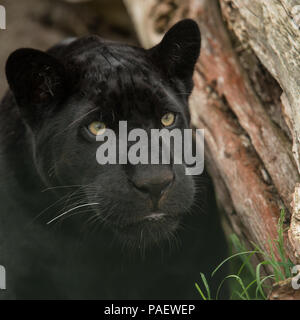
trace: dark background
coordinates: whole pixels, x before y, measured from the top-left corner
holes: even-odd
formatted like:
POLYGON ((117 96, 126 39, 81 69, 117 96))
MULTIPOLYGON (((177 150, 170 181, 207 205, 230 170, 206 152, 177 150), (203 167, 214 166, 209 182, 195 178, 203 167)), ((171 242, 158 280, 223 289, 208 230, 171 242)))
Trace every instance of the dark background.
POLYGON ((76 37, 88 34, 97 34, 105 38, 121 41, 133 44, 138 44, 134 30, 126 10, 121 0, 93 0, 89 1, 75 0, 0 0, 0 4, 6 8, 7 22, 7 30, 0 30, 0 97, 2 97, 7 88, 7 84, 5 76, 5 63, 10 53, 19 48, 24 47, 29 47, 43 50, 47 49, 61 40, 70 37, 76 37))

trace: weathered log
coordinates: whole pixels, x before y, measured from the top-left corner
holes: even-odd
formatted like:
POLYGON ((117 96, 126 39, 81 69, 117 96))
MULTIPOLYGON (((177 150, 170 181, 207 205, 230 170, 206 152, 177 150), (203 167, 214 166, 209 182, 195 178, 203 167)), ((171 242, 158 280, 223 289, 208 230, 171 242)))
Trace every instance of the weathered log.
MULTIPOLYGON (((222 10, 230 27, 235 33, 243 44, 251 47, 264 65, 278 82, 283 90, 281 98, 282 102, 282 112, 293 138, 293 147, 292 149, 298 170, 300 170, 300 118, 299 114, 300 100, 300 81, 299 77, 300 71, 300 2, 297 0, 283 1, 268 1, 268 3, 261 1, 220 0, 222 10)), ((293 213, 289 235, 290 242, 293 248, 295 256, 295 260, 299 262, 300 252, 300 243, 299 235, 300 231, 299 210, 299 185, 295 188, 293 203, 293 213)))
MULTIPOLYGON (((273 187, 265 183, 262 178, 262 174, 263 166, 251 144, 249 139, 244 131, 239 125, 234 116, 228 107, 210 87, 207 87, 206 80, 202 77, 200 72, 196 72, 195 79, 196 86, 195 91, 191 99, 191 105, 198 108, 192 107, 193 122, 198 127, 205 128, 205 135, 207 146, 213 157, 210 161, 213 161, 230 193, 235 210, 231 212, 227 212, 235 232, 239 234, 250 234, 250 239, 262 245, 266 251, 267 247, 268 239, 276 239, 276 222, 278 218, 278 211, 279 199, 273 191, 273 187)), ((220 180, 215 178, 215 185, 219 186, 220 180)), ((212 176, 215 177, 214 171, 212 176)))
POLYGON ((300 291, 298 290, 294 290, 291 283, 293 279, 287 279, 287 280, 277 283, 273 286, 271 293, 269 295, 268 299, 271 300, 300 300, 300 291))
POLYGON ((292 207, 293 207, 293 211, 290 228, 289 231, 289 237, 295 257, 298 263, 300 263, 300 254, 299 256, 300 250, 300 184, 297 184, 293 198, 292 207))
POLYGON ((241 41, 250 45, 260 60, 279 83, 289 104, 284 103, 285 113, 289 118, 294 142, 294 146, 293 150, 298 169, 300 173, 300 119, 299 115, 300 97, 300 80, 299 76, 300 72, 300 25, 299 21, 300 13, 300 4, 299 0, 270 0, 266 1, 256 0, 220 0, 223 11, 224 12, 226 6, 230 6, 235 16, 231 25, 234 31, 241 41))
MULTIPOLYGON (((239 235, 242 233, 268 251, 268 240, 276 238, 279 209, 284 204, 287 212, 292 212, 291 201, 295 186, 299 179, 297 156, 299 133, 298 129, 299 111, 297 116, 296 107, 299 103, 299 36, 296 28, 285 21, 286 12, 281 19, 280 1, 271 1, 264 5, 262 1, 252 1, 202 0, 175 1, 141 0, 124 0, 133 19, 139 38, 145 47, 149 47, 159 42, 167 28, 182 18, 193 18, 199 23, 202 33, 202 53, 195 72, 195 89, 191 98, 191 108, 193 125, 206 129, 206 143, 208 151, 208 159, 214 163, 208 164, 215 183, 219 200, 236 230, 240 229, 239 235), (279 98, 273 105, 277 107, 277 121, 269 114, 268 101, 259 92, 264 92, 264 84, 252 79, 250 73, 246 71, 232 39, 233 33, 229 33, 221 17, 220 2, 224 16, 235 32, 238 28, 231 23, 227 10, 229 4, 236 4, 232 9, 244 24, 238 42, 240 46, 251 47, 271 74, 267 76, 274 81, 278 97, 282 94, 282 91, 271 75, 278 81, 283 90, 282 103, 279 98), (256 19, 261 18, 261 24, 270 23, 264 27, 250 20, 253 14, 257 15, 256 19), (290 128, 294 140, 295 160, 292 151, 292 146, 287 128, 290 128), (251 23, 246 42, 241 38, 248 29, 247 23, 251 23), (247 13, 254 5, 254 13, 247 13), (288 126, 283 123, 283 118, 288 120, 288 126), (279 44, 280 37, 284 37, 283 43, 279 44), (272 31, 273 20, 276 31, 272 31), (255 31, 252 24, 257 25, 255 31), (275 13, 280 13, 274 18, 275 13)), ((294 249, 288 243, 287 250, 291 258, 295 261, 294 249)), ((272 101, 272 90, 269 90, 269 100, 272 101)), ((290 0, 288 9, 293 4, 290 0)))

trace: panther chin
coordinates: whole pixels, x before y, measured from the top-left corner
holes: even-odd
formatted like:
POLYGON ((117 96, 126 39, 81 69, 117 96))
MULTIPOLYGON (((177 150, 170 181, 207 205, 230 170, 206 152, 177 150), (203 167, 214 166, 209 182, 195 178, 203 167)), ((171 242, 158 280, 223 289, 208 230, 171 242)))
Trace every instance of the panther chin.
POLYGON ((136 221, 116 226, 114 226, 114 230, 118 237, 124 245, 128 245, 132 247, 140 248, 142 247, 144 248, 154 246, 160 246, 164 240, 168 240, 173 237, 180 224, 180 219, 179 217, 160 212, 153 212, 136 221))

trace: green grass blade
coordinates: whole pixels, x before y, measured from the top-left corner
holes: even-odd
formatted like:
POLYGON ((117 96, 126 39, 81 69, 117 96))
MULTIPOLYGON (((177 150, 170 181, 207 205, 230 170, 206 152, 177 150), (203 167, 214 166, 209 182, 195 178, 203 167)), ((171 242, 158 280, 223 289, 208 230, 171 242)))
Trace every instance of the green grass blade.
MULTIPOLYGON (((259 290, 261 290, 263 291, 262 287, 264 282, 269 279, 274 279, 274 275, 269 275, 262 279, 261 280, 256 289, 256 299, 258 299, 258 293, 262 291, 259 290)), ((261 296, 265 299, 266 299, 265 295, 261 296)))
POLYGON ((271 263, 268 261, 264 261, 260 263, 259 263, 256 268, 256 280, 257 284, 256 297, 257 300, 258 296, 258 292, 260 293, 264 300, 266 300, 266 296, 264 292, 262 284, 263 284, 261 278, 261 274, 260 270, 263 265, 267 265, 271 263))
POLYGON ((250 254, 256 252, 254 251, 245 251, 247 252, 243 252, 235 254, 231 256, 226 259, 220 264, 217 267, 214 271, 213 271, 211 276, 213 277, 220 268, 227 262, 236 257, 238 257, 244 255, 250 254))
POLYGON ((201 275, 201 278, 204 285, 206 289, 207 295, 207 300, 211 300, 211 294, 209 286, 206 278, 204 274, 203 273, 199 274, 201 275))
POLYGON ((242 297, 245 293, 245 292, 249 292, 250 288, 255 284, 257 283, 257 280, 256 279, 254 280, 248 284, 247 288, 246 286, 246 291, 244 291, 241 293, 242 297))
POLYGON ((207 299, 201 289, 197 283, 195 283, 195 286, 197 290, 200 294, 203 300, 207 300, 207 299))
MULTIPOLYGON (((249 272, 250 272, 252 277, 255 278, 255 271, 251 263, 251 260, 252 256, 256 253, 252 253, 245 257, 244 254, 241 258, 243 262, 243 263, 239 270, 237 275, 240 276, 245 267, 246 267, 249 272)), ((230 239, 232 243, 235 248, 236 252, 246 252, 247 250, 247 248, 245 246, 234 233, 230 237, 230 239)))
MULTIPOLYGON (((240 285, 242 289, 246 296, 246 300, 250 300, 250 297, 242 280, 239 276, 235 275, 231 275, 227 276, 224 280, 229 279, 235 279, 240 285)), ((237 291, 236 294, 240 295, 237 291)))

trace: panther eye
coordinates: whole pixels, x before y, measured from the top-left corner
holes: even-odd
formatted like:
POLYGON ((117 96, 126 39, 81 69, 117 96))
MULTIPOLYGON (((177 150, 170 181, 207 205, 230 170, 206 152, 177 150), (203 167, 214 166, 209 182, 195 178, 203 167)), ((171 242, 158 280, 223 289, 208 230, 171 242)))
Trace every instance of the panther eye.
POLYGON ((163 126, 168 127, 174 124, 175 120, 176 117, 174 113, 170 112, 168 113, 167 113, 162 117, 161 121, 163 125, 163 126))
POLYGON ((106 126, 105 123, 99 121, 95 121, 93 122, 88 126, 88 130, 94 135, 96 136, 98 135, 102 135, 104 134, 106 130, 106 126))

